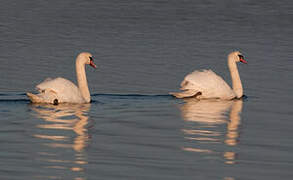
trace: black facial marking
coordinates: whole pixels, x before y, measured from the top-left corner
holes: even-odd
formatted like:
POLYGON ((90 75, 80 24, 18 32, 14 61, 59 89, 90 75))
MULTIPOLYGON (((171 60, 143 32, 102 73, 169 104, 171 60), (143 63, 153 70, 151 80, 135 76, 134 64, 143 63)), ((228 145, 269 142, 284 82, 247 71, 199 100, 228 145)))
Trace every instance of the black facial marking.
POLYGON ((92 62, 93 60, 93 58, 91 57, 89 57, 92 62))
POLYGON ((238 55, 240 59, 244 59, 245 58, 241 55, 238 55))

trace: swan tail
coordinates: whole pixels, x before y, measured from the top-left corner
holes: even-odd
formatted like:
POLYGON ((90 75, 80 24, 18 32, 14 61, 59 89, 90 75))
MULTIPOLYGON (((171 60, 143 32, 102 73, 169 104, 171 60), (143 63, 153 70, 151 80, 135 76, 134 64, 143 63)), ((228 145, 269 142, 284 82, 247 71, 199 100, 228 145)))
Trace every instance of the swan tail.
POLYGON ((54 90, 48 89, 44 89, 46 90, 39 90, 42 92, 38 94, 33 94, 28 92, 27 95, 33 104, 34 103, 48 103, 56 105, 60 103, 60 99, 58 98, 57 94, 54 90))
POLYGON ((177 98, 182 98, 195 97, 202 94, 201 92, 194 90, 190 90, 191 89, 181 92, 176 92, 172 93, 174 92, 168 93, 176 97, 177 98))
POLYGON ((44 101, 43 98, 40 97, 40 96, 27 92, 29 93, 26 93, 29 98, 31 102, 36 103, 40 103, 44 101))

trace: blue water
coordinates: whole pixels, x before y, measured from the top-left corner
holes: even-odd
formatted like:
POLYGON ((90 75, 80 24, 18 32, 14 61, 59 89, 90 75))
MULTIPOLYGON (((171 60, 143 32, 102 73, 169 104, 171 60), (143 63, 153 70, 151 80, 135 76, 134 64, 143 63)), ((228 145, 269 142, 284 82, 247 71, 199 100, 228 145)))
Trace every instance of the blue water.
POLYGON ((293 100, 291 93, 293 89, 292 78, 292 33, 293 5, 291 1, 154 1, 78 1, 73 2, 69 1, 52 1, 24 2, 16 1, 2 2, 0 8, 0 64, 0 179, 72 179, 76 180, 99 179, 218 179, 226 180, 257 179, 291 179, 293 175, 292 114, 293 100), (205 68, 213 70, 231 84, 226 58, 227 54, 235 49, 241 51, 248 63, 238 65, 246 99, 231 101, 197 101, 193 99, 175 99, 167 93, 179 90, 180 83, 186 74, 195 70, 205 68), (24 93, 35 92, 34 87, 48 77, 63 77, 75 82, 74 59, 81 50, 93 53, 98 69, 86 68, 87 76, 92 100, 92 104, 66 104, 55 106, 51 105, 31 104, 24 93))

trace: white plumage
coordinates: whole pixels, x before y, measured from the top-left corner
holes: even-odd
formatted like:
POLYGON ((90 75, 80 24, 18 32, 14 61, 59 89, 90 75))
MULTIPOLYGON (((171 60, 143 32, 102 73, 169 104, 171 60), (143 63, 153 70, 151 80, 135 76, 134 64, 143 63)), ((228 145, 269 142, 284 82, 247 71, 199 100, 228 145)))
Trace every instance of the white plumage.
POLYGON ((221 97, 223 99, 231 99, 235 97, 236 96, 232 89, 229 86, 221 77, 216 74, 211 70, 203 70, 201 71, 195 71, 191 73, 186 76, 181 84, 181 90, 194 90, 195 93, 200 93, 200 97, 201 99, 212 98, 217 98, 221 97))
POLYGON ((43 93, 42 97, 47 99, 47 103, 53 102, 52 100, 57 98, 59 103, 66 102, 77 103, 81 102, 85 102, 84 98, 82 96, 78 87, 70 81, 66 79, 59 77, 58 78, 52 79, 47 79, 43 82, 36 86, 36 88, 41 94, 43 93))
POLYGON ((60 77, 53 79, 48 78, 44 81, 36 86, 36 88, 39 92, 39 94, 26 93, 27 95, 33 103, 49 103, 53 104, 66 103, 90 103, 90 95, 88 87, 87 82, 85 71, 85 64, 88 64, 96 68, 96 66, 93 62, 92 55, 89 53, 80 53, 76 60, 76 71, 78 84, 78 88, 75 84, 68 80, 60 77))
POLYGON ((180 89, 184 91, 182 92, 169 93, 178 98, 196 97, 198 99, 209 99, 213 98, 224 99, 229 100, 235 98, 239 98, 243 96, 243 92, 242 85, 236 64, 238 62, 248 63, 243 59, 243 57, 240 52, 236 51, 229 54, 228 57, 228 65, 230 72, 232 80, 233 89, 231 89, 229 85, 219 76, 211 70, 207 70, 195 71, 187 75, 181 83, 181 87, 180 89))

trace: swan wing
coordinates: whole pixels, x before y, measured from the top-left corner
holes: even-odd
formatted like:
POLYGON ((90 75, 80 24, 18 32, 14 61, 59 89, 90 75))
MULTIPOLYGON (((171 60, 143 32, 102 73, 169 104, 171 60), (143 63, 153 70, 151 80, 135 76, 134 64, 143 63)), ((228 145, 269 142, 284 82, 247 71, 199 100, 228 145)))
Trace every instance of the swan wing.
POLYGON ((197 90, 189 89, 184 90, 186 91, 178 92, 172 92, 168 93, 178 98, 184 98, 191 97, 195 97, 199 95, 202 95, 200 94, 202 93, 197 90))
POLYGON ((181 84, 181 90, 194 90, 202 93, 200 97, 201 98, 216 98, 227 99, 231 99, 235 97, 235 93, 233 91, 225 81, 219 76, 211 70, 203 70, 201 71, 195 71, 187 75, 184 79, 181 84))
POLYGON ((51 101, 48 103, 51 103, 53 97, 54 98, 58 99, 58 102, 69 102, 73 103, 80 102, 84 101, 84 100, 77 86, 70 81, 66 79, 59 77, 58 78, 52 79, 49 78, 44 81, 36 86, 36 89, 40 92, 39 96, 43 97, 43 99, 47 99, 47 101, 51 101))

